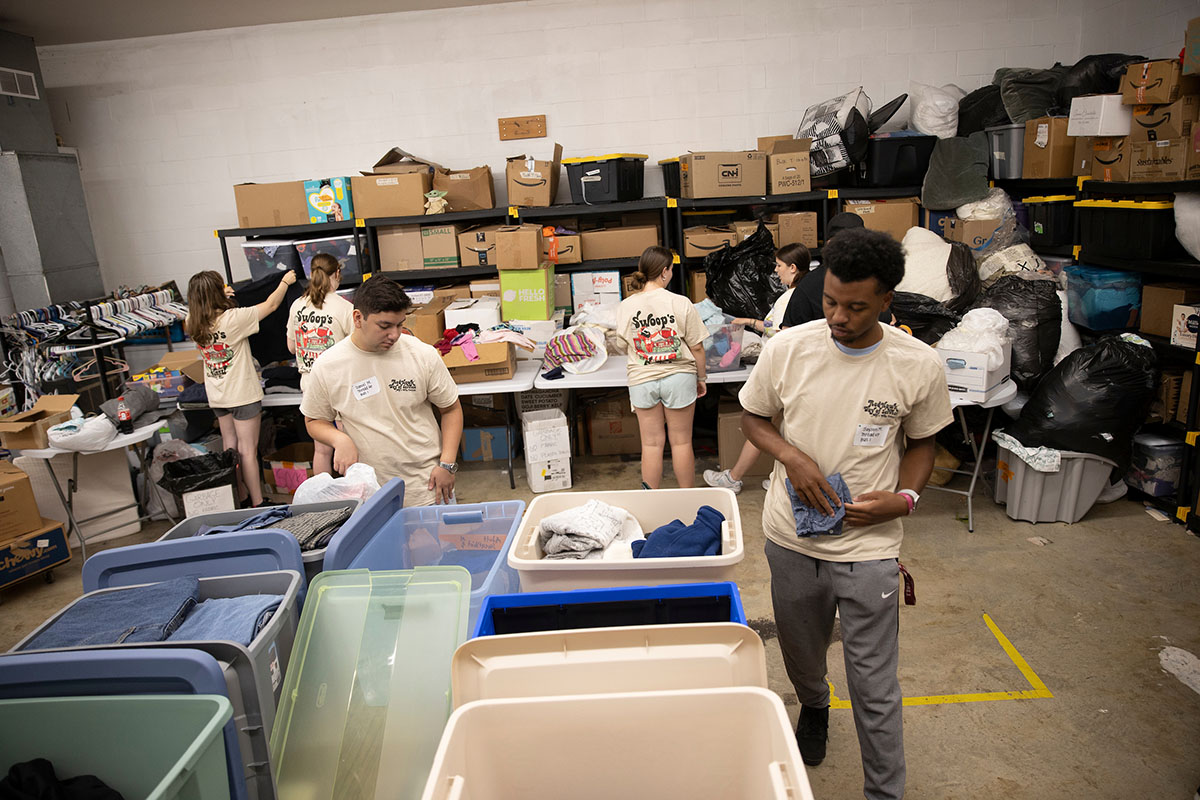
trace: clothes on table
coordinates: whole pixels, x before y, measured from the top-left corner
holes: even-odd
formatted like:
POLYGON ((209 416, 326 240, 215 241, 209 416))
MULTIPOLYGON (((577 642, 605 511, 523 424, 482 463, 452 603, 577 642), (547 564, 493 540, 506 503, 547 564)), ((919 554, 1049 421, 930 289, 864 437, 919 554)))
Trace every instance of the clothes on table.
MULTIPOLYGON (((159 395, 143 383, 127 384, 122 391, 122 396, 131 415, 134 427, 141 427, 154 421, 170 411, 160 412, 159 405, 159 395)), ((118 421, 118 397, 104 402, 100 406, 100 410, 115 425, 118 421)))
POLYGON ((558 333, 548 341, 543 362, 545 367, 552 368, 571 362, 583 361, 596 355, 597 348, 594 342, 585 334, 579 331, 558 333))
POLYGON ((300 372, 298 367, 286 364, 264 368, 261 373, 265 390, 277 387, 284 387, 296 390, 300 390, 300 372))
POLYGON ((211 598, 200 603, 180 626, 168 638, 175 641, 231 641, 248 647, 269 621, 284 599, 282 595, 259 595, 225 598, 211 598))
POLYGON ((145 586, 134 587, 82 597, 48 627, 26 644, 24 650, 79 647, 77 646, 163 641, 175 631, 198 603, 199 594, 198 579, 190 576, 177 578, 145 586))
POLYGON ((536 344, 527 336, 519 332, 506 328, 494 328, 484 332, 477 337, 477 341, 481 343, 510 342, 521 349, 532 351, 536 349, 536 344))
POLYGON ((0 782, 0 800, 124 800, 121 794, 93 775, 84 775, 63 779, 57 777, 53 764, 45 758, 37 758, 32 760, 11 765, 5 777, 0 782))
POLYGON ((694 524, 688 525, 677 519, 656 529, 642 542, 633 541, 631 549, 634 558, 662 558, 712 556, 721 554, 721 527, 725 519, 724 515, 709 505, 699 507, 694 524))
POLYGON ((201 526, 197 531, 197 536, 265 529, 284 530, 295 536, 303 552, 324 548, 353 512, 348 508, 339 508, 293 515, 289 507, 271 507, 258 514, 235 523, 212 526, 201 526))
POLYGON ((841 535, 843 531, 842 526, 845 514, 845 504, 853 499, 841 473, 835 473, 826 479, 843 505, 834 506, 834 513, 831 517, 818 510, 810 507, 799 497, 789 479, 785 479, 785 486, 796 525, 796 536, 809 537, 821 535, 841 535))
POLYGON ((603 551, 621 532, 629 512, 598 500, 590 500, 581 506, 556 513, 542 519, 539 530, 539 540, 546 559, 556 560, 569 559, 583 559, 592 551, 603 551))

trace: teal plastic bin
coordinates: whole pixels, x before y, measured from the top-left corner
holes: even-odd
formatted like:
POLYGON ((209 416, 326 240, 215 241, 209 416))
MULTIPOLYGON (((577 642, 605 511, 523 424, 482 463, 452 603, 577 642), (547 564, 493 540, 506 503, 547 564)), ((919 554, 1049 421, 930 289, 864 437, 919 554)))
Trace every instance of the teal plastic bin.
POLYGON ((0 769, 36 758, 49 759, 60 779, 92 774, 127 798, 205 800, 228 800, 230 793, 222 731, 232 712, 228 699, 214 695, 142 695, 124 696, 45 698, 0 701, 0 769))

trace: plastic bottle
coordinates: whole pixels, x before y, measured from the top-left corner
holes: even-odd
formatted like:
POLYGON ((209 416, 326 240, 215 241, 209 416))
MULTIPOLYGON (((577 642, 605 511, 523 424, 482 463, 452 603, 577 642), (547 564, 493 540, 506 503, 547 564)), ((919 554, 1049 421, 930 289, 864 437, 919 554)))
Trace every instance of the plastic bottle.
POLYGON ((118 397, 117 414, 117 429, 119 433, 124 434, 132 433, 134 429, 133 425, 131 412, 123 396, 118 397))

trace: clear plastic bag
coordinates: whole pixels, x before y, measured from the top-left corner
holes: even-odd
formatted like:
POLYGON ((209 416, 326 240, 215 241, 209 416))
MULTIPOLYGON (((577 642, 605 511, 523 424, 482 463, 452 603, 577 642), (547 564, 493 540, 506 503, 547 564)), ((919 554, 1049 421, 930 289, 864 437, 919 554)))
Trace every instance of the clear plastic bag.
POLYGON ((923 134, 936 136, 943 139, 956 137, 958 129, 959 102, 966 96, 962 89, 950 83, 940 88, 915 82, 911 82, 909 91, 910 123, 913 128, 923 134))
POLYGON ((292 500, 292 504, 305 504, 344 500, 354 500, 365 501, 380 489, 374 468, 364 463, 356 463, 349 468, 343 477, 335 478, 327 473, 322 473, 306 480, 297 487, 292 500))
POLYGON ((968 311, 958 325, 943 336, 936 347, 943 349, 988 355, 988 369, 997 369, 1004 360, 1004 345, 1010 341, 1008 333, 1009 324, 1007 319, 995 309, 983 308, 968 311))
POLYGON ((116 427, 107 417, 100 415, 85 419, 76 418, 52 427, 47 431, 47 439, 52 448, 77 452, 93 452, 102 450, 109 445, 117 435, 116 427))

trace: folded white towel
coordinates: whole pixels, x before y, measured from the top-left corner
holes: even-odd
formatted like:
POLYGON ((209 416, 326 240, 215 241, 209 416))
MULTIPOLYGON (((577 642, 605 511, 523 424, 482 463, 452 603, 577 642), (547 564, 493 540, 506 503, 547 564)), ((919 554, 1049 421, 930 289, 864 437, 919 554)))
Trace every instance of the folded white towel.
POLYGON ((622 527, 630 516, 627 511, 597 500, 591 500, 583 505, 548 516, 541 521, 539 533, 540 543, 546 559, 583 559, 592 551, 603 552, 622 531, 622 527))

